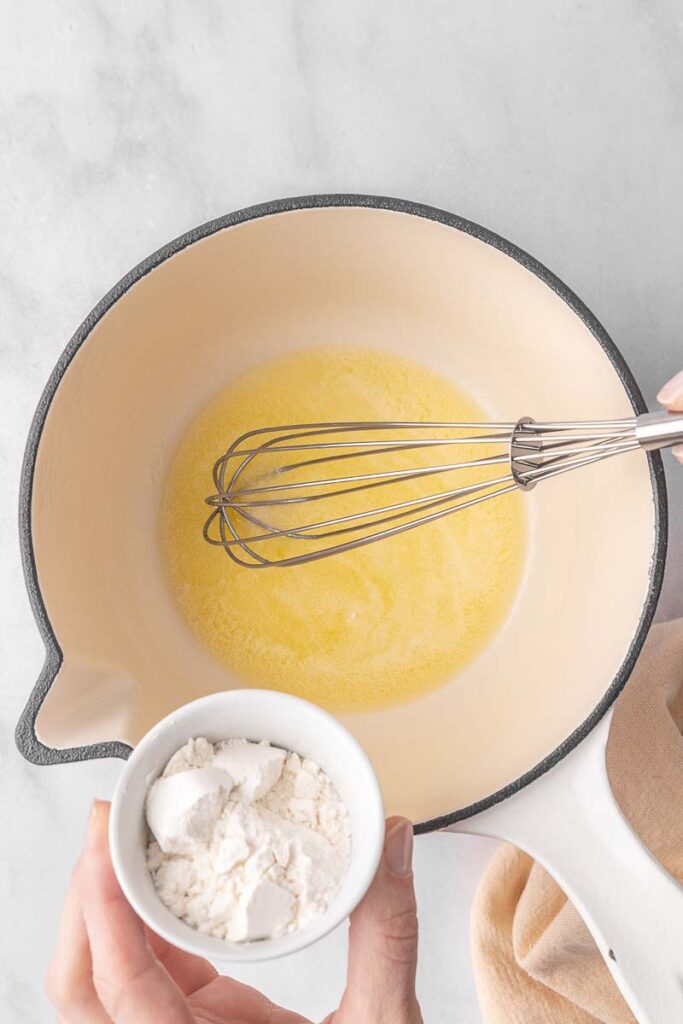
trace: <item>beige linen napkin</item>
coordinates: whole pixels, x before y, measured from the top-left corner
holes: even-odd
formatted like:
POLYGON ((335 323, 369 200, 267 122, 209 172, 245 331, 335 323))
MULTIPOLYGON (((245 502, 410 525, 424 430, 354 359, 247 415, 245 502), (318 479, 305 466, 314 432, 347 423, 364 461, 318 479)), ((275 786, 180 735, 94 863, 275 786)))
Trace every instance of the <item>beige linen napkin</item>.
MULTIPOLYGON (((506 844, 496 853, 485 874, 475 900, 472 922, 473 952, 480 1003, 486 1024, 631 1024, 635 1020, 616 987, 581 918, 555 882, 529 856, 506 844)), ((681 619, 653 628, 634 672, 616 706, 608 744, 607 765, 612 788, 621 808, 650 850, 670 872, 683 881, 683 623, 681 619)))

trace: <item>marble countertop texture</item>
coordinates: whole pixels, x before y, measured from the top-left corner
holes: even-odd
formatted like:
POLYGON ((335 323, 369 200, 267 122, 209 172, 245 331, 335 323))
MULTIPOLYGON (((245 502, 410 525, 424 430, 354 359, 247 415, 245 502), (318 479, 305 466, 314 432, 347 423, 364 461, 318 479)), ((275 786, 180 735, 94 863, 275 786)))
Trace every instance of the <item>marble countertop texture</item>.
MULTIPOLYGON (((0 852, 0 1017, 9 1024, 41 1024, 55 1019, 43 995, 43 976, 54 943, 60 904, 92 797, 111 795, 121 765, 115 761, 41 769, 22 761, 13 746, 13 727, 42 663, 42 649, 24 589, 15 525, 19 473, 24 441, 39 394, 66 341, 95 302, 126 270, 170 238, 221 213, 275 197, 320 191, 355 191, 400 196, 440 206, 488 226, 534 254, 564 279, 592 308, 625 354, 650 403, 662 381, 683 365, 683 199, 683 1, 528 0, 524 3, 382 0, 237 0, 138 0, 134 5, 74 0, 4 1, 0 8, 0 380, 0 566, 0 646, 2 650, 0 852)), ((479 1024, 467 939, 472 893, 495 844, 474 838, 434 835, 417 840, 416 873, 422 928, 419 991, 428 1024, 479 1024)), ((238 975, 317 1021, 330 1009, 343 986, 345 930, 286 961, 242 969, 238 975)), ((667 457, 673 518, 667 579, 659 614, 666 619, 682 613, 683 530, 677 512, 683 498, 683 475, 667 457)))

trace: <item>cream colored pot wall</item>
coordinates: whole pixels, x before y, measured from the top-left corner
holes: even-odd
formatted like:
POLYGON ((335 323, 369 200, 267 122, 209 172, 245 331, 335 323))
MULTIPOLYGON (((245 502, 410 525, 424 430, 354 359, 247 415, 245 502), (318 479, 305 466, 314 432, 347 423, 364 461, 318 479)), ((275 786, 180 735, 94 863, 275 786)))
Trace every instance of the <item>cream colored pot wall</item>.
MULTIPOLYGON (((158 505, 164 473, 183 430, 210 397, 247 367, 290 349, 326 344, 377 346, 411 355, 471 391, 493 419, 617 417, 632 414, 631 404, 609 358, 581 321, 551 289, 516 261, 474 237, 428 219, 385 210, 347 207, 300 210, 258 218, 217 232, 175 254, 131 287, 98 323, 68 368, 50 407, 37 457, 31 513, 38 582, 65 661, 37 719, 42 742, 59 747, 117 738, 133 744, 166 712, 197 696, 240 684, 199 645, 180 616, 166 587, 158 544, 158 505)), ((654 545, 654 507, 646 457, 636 453, 549 482, 528 495, 532 537, 525 580, 506 625, 486 652, 444 689, 403 706, 344 719, 372 756, 389 809, 423 820, 483 798, 535 766, 586 718, 617 674, 640 620, 654 545)))

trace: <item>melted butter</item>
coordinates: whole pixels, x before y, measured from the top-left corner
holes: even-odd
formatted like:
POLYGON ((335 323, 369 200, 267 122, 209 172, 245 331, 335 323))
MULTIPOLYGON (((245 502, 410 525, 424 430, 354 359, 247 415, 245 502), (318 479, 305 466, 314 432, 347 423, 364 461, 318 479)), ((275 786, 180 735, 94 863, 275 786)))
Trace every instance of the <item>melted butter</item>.
MULTIPOLYGON (((485 648, 505 620, 520 581, 525 553, 526 527, 522 495, 515 492, 390 539, 330 558, 297 567, 251 570, 235 565, 221 549, 209 546, 201 536, 208 509, 203 500, 213 491, 211 472, 214 461, 240 433, 261 425, 314 421, 395 419, 478 422, 488 418, 470 397, 419 363, 385 352, 344 347, 317 349, 296 353, 255 368, 220 392, 191 425, 175 456, 165 486, 161 519, 161 542, 170 585, 183 614, 198 638, 243 684, 289 691, 336 711, 363 711, 414 698, 448 682, 485 648)), ((428 494, 456 486, 453 474, 429 478, 428 494)), ((433 452, 410 453, 415 465, 434 464, 433 452)), ((467 469, 458 476, 458 485, 476 479, 467 469)), ((489 454, 462 447, 457 456, 489 454)), ((392 455, 382 464, 390 468, 393 461, 406 456, 392 455)), ((396 500, 386 487, 381 502, 396 500)), ((349 509, 344 500, 337 507, 342 514, 349 509)), ((354 472, 353 459, 343 472, 354 472)))

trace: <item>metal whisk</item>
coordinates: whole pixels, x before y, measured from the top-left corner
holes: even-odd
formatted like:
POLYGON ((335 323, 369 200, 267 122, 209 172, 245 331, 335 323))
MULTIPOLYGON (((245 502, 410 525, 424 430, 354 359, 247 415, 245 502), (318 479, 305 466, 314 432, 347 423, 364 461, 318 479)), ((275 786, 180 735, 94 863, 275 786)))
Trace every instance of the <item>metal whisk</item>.
POLYGON ((683 441, 683 416, 663 412, 616 420, 576 422, 537 422, 527 417, 512 423, 345 422, 300 424, 253 430, 241 435, 217 461, 213 471, 216 493, 205 500, 213 508, 203 529, 206 541, 222 547, 236 563, 254 568, 297 565, 348 551, 429 523, 518 489, 531 490, 538 482, 634 449, 655 450, 683 441), (460 457, 455 460, 445 455, 455 450, 460 457))

